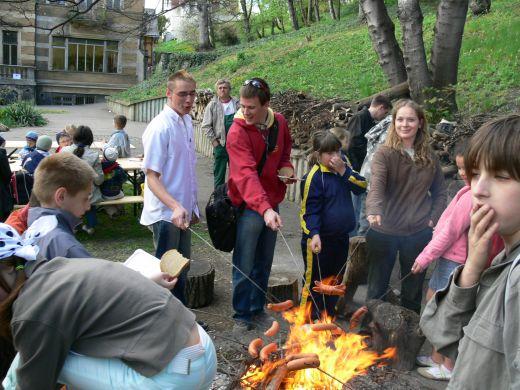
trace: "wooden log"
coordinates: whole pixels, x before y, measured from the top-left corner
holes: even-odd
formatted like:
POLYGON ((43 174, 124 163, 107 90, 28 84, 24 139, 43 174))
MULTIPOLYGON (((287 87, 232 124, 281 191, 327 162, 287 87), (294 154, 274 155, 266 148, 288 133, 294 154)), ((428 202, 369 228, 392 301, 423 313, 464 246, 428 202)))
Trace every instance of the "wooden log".
POLYGON ((297 278, 293 276, 281 275, 271 275, 269 279, 268 286, 268 301, 275 303, 282 302, 291 299, 296 307, 299 301, 298 282, 297 278), (274 296, 277 299, 273 299, 274 296))
POLYGON ((410 92, 409 89, 408 82, 404 81, 406 82, 401 83, 372 95, 359 100, 354 103, 358 110, 365 106, 369 105, 374 97, 378 95, 383 95, 387 97, 392 100, 401 98, 408 97, 410 92))
POLYGON ((372 320, 369 327, 372 332, 371 348, 381 354, 387 347, 393 347, 397 348, 397 356, 392 362, 391 367, 402 370, 412 370, 415 366, 415 359, 425 339, 419 327, 419 315, 413 311, 400 306, 378 300, 370 300, 367 304, 372 320))
POLYGON ((389 367, 382 367, 372 366, 365 374, 356 376, 343 386, 343 390, 401 390, 432 389, 426 386, 418 379, 414 377, 409 373, 396 370, 389 367))
POLYGON ((197 308, 207 306, 212 302, 214 293, 214 284, 215 270, 212 264, 208 260, 202 259, 196 259, 191 261, 190 268, 188 272, 188 278, 185 290, 186 303, 189 308, 197 308))
POLYGON ((365 237, 360 236, 356 236, 349 239, 349 261, 346 267, 343 278, 343 283, 346 284, 346 291, 345 296, 341 297, 336 306, 336 311, 338 315, 345 317, 347 310, 349 313, 352 309, 353 298, 357 290, 358 286, 367 282, 368 272, 368 263, 366 257, 366 242, 365 237))
POLYGON ((287 365, 283 364, 277 368, 269 383, 265 388, 267 390, 279 390, 281 387, 283 382, 289 371, 288 372, 287 365))

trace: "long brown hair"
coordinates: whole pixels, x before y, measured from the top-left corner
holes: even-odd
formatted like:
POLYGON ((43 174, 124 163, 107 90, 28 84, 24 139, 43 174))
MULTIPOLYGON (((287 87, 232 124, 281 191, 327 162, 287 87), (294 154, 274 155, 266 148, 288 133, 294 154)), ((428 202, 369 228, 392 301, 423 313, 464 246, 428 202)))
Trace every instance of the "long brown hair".
POLYGON ((15 267, 16 272, 15 279, 15 283, 13 289, 0 274, 0 287, 8 293, 8 295, 4 300, 0 302, 0 378, 5 376, 16 353, 14 349, 10 324, 12 319, 12 307, 26 281, 26 276, 23 267, 25 260, 14 256, 10 259, 7 260, 3 259, 1 263, 15 267))
POLYGON ((406 154, 401 138, 397 134, 395 127, 396 116, 399 110, 404 107, 409 107, 414 110, 421 123, 417 132, 414 142, 414 161, 420 165, 428 166, 432 164, 432 150, 430 146, 430 136, 428 131, 427 120, 423 108, 418 104, 412 100, 408 99, 400 99, 395 105, 392 114, 392 121, 389 127, 388 134, 385 143, 385 145, 399 151, 404 155, 406 154))

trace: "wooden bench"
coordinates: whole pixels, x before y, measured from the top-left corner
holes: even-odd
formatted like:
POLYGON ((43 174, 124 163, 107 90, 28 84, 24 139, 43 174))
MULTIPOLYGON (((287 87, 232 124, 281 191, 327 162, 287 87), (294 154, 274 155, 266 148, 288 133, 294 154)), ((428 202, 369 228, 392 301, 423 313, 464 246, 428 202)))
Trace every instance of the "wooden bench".
MULTIPOLYGON (((144 197, 140 195, 135 195, 137 196, 126 196, 122 198, 114 200, 106 200, 96 203, 95 206, 110 206, 115 205, 138 204, 142 204, 144 201, 144 197)), ((26 205, 14 205, 14 209, 20 209, 24 207, 26 205)))

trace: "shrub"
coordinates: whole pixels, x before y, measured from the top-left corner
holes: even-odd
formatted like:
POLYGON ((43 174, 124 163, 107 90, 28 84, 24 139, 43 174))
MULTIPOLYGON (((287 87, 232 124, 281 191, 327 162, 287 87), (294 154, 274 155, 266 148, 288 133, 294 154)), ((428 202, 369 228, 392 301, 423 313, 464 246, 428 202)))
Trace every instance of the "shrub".
POLYGON ((17 91, 7 87, 4 87, 0 88, 0 105, 6 105, 11 104, 17 101, 18 99, 18 95, 17 91))
POLYGON ((218 36, 218 40, 225 46, 232 46, 238 44, 240 41, 236 30, 234 26, 228 25, 229 26, 224 26, 220 31, 220 32, 218 36))
POLYGON ((31 102, 21 101, 23 102, 17 102, 7 106, 0 111, 0 121, 10 127, 44 126, 48 121, 42 116, 39 110, 37 110, 31 102))

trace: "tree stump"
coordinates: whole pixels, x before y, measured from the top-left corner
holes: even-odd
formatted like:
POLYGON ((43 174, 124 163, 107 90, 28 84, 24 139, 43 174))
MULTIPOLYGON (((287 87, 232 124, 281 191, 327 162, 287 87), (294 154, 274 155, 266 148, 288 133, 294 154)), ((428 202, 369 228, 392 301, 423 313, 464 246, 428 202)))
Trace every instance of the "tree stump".
POLYGON ((208 260, 200 259, 195 259, 190 264, 190 268, 188 272, 188 278, 185 290, 185 295, 187 307, 192 308, 197 308, 207 306, 212 302, 214 293, 214 284, 215 270, 212 264, 208 260))
POLYGON ((388 367, 381 367, 373 366, 368 369, 367 374, 358 375, 345 384, 342 390, 411 390, 422 389, 420 390, 431 389, 412 376, 408 373, 398 371, 388 367))
POLYGON ((394 368, 404 370, 412 370, 415 366, 415 359, 421 347, 424 342, 425 338, 419 326, 419 315, 413 311, 400 306, 379 300, 370 300, 367 304, 370 316, 365 317, 372 318, 368 326, 372 334, 371 348, 381 354, 387 347, 397 347, 397 355, 391 366, 394 368))
POLYGON ((294 305, 298 305, 299 299, 298 280, 295 276, 275 275, 271 275, 269 279, 268 286, 268 295, 267 300, 274 303, 281 302, 289 299, 293 301, 294 305), (275 297, 276 299, 272 298, 275 297))
POLYGON ((359 285, 367 283, 368 271, 368 263, 366 257, 366 242, 365 237, 360 236, 356 236, 349 239, 349 260, 346 267, 343 279, 343 283, 346 284, 346 292, 345 296, 340 298, 336 306, 336 310, 339 315, 344 316, 349 309, 353 300, 355 294, 359 285))

